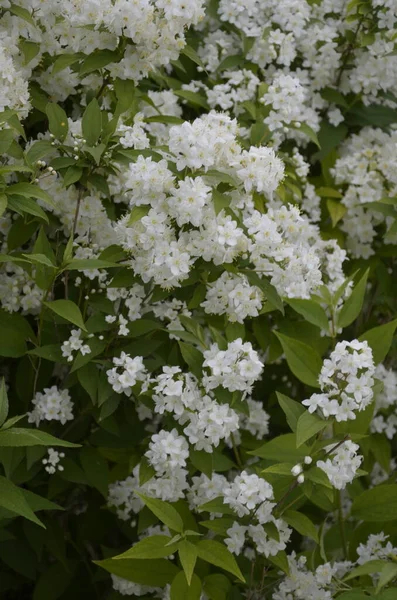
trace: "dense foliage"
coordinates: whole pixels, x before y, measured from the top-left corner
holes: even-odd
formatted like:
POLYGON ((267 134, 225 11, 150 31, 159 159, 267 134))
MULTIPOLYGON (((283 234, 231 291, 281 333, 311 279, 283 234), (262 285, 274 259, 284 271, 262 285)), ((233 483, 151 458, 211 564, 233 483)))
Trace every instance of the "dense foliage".
POLYGON ((136 0, 1 0, 0 5, 0 246, 0 595, 6 600, 119 599, 126 596, 175 600, 395 600, 397 592, 397 496, 396 473, 397 395, 397 285, 397 2, 393 0, 136 0))

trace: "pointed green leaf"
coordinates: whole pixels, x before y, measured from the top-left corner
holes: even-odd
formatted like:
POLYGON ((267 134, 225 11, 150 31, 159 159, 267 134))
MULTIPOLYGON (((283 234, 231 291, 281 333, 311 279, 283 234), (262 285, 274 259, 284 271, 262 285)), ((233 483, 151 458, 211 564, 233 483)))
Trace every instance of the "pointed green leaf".
POLYGON ((282 409, 286 416, 287 422, 293 432, 296 432, 297 423, 300 417, 306 410, 304 406, 298 402, 284 395, 279 392, 276 392, 277 398, 280 405, 282 409))
POLYGON ((236 576, 240 581, 245 582, 245 580, 233 555, 226 547, 225 545, 213 540, 200 540, 197 545, 197 549, 198 557, 205 561, 218 567, 222 568, 236 576))
POLYGON ((113 560, 128 559, 128 558, 137 559, 151 559, 162 558, 174 553, 177 548, 177 543, 169 544, 172 538, 164 535, 154 535, 145 538, 135 544, 132 548, 121 554, 113 557, 113 560))
POLYGON ((102 117, 101 110, 99 106, 98 102, 95 97, 88 105, 83 115, 82 120, 82 130, 83 136, 86 140, 89 146, 94 146, 97 142, 101 134, 102 126, 102 117))
POLYGON ((357 318, 361 311, 364 299, 369 272, 368 268, 355 286, 351 294, 344 303, 337 317, 337 327, 345 328, 349 325, 357 318))
POLYGON ((286 523, 292 527, 302 535, 313 539, 317 544, 319 541, 318 533, 317 529, 310 519, 304 514, 297 511, 292 510, 288 510, 282 514, 282 518, 286 523))
POLYGON ((183 522, 181 517, 177 511, 172 505, 167 502, 157 499, 148 497, 136 492, 137 494, 145 504, 153 513, 157 518, 171 529, 178 532, 183 532, 183 522))
POLYGON ((323 308, 316 302, 312 300, 304 299, 287 299, 288 304, 297 312, 303 316, 307 321, 317 326, 326 332, 330 331, 329 330, 329 324, 327 316, 323 308))
POLYGON ((370 329, 359 337, 359 341, 367 341, 372 350, 375 364, 379 364, 386 358, 392 343, 395 331, 397 327, 397 318, 389 323, 370 329))
POLYGON ((4 376, 1 378, 0 387, 0 427, 6 421, 8 414, 9 406, 7 393, 4 376))
POLYGON ((73 302, 69 300, 61 300, 57 300, 49 302, 44 302, 45 306, 66 320, 72 323, 81 329, 87 331, 85 326, 81 312, 78 306, 73 302))
POLYGON ((18 428, 13 428, 0 431, 0 447, 38 446, 58 446, 74 448, 79 447, 79 444, 75 444, 55 437, 45 432, 34 429, 18 428))
POLYGON ((295 376, 304 383, 312 387, 319 388, 318 377, 322 367, 322 362, 321 358, 313 348, 302 342, 275 331, 275 333, 281 344, 285 354, 288 365, 295 376))
POLYGON ((46 107, 46 112, 49 122, 49 130, 54 137, 63 143, 67 135, 68 131, 68 121, 67 116, 65 112, 58 104, 54 103, 48 103, 46 107))
POLYGON ((197 550, 196 546, 187 540, 182 540, 178 545, 179 558, 182 566, 189 586, 191 585, 192 578, 197 558, 197 550))
POLYGON ((309 411, 305 411, 300 417, 297 423, 296 438, 296 443, 298 448, 317 433, 327 427, 328 423, 327 421, 323 420, 315 414, 311 414, 309 411))

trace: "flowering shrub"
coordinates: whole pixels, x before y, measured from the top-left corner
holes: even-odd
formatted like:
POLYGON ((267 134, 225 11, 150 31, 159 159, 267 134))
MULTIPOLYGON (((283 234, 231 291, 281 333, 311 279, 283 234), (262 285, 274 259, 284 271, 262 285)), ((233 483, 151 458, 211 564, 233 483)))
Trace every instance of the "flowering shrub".
POLYGON ((0 590, 4 600, 40 600, 139 597, 169 600, 395 600, 397 585, 397 488, 396 481, 397 383, 395 261, 397 254, 397 3, 393 0, 65 0, 3 0, 0 10, 0 232, 0 360, 0 590))

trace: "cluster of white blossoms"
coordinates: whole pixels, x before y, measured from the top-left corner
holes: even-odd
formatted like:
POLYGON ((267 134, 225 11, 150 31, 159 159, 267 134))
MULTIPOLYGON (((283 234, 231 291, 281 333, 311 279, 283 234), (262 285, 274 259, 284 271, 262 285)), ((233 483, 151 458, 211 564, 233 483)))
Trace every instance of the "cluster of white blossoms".
POLYGON ((324 461, 322 460, 316 462, 317 467, 324 471, 333 487, 339 490, 344 489, 348 483, 352 482, 361 464, 363 457, 357 454, 360 446, 349 440, 347 440, 337 447, 332 445, 325 448, 326 453, 331 456, 324 461))
POLYGON ((64 425, 68 420, 73 420, 73 402, 71 401, 71 397, 67 389, 60 390, 55 385, 50 388, 44 388, 44 392, 37 392, 32 400, 34 407, 32 411, 28 413, 28 419, 30 423, 35 423, 37 427, 42 420, 52 421, 53 420, 60 421, 60 423, 64 425))
POLYGON ((37 314, 40 310, 43 293, 41 289, 37 286, 31 275, 25 270, 14 263, 9 262, 1 266, 0 271, 0 302, 2 307, 8 312, 16 312, 20 311, 24 314, 37 314))
POLYGON ((245 65, 259 67, 260 79, 269 85, 262 96, 267 110, 264 116, 264 126, 273 133, 272 142, 277 145, 287 138, 294 138, 300 145, 307 145, 309 138, 299 130, 299 123, 307 124, 315 131, 319 131, 322 117, 326 113, 329 123, 335 128, 345 120, 341 110, 347 106, 339 94, 358 93, 364 104, 376 103, 395 108, 396 100, 390 93, 395 87, 397 79, 397 63, 391 31, 395 25, 396 8, 385 2, 377 3, 368 22, 352 18, 357 6, 339 1, 320 0, 316 2, 289 0, 269 0, 265 3, 254 0, 248 2, 221 0, 218 7, 218 23, 213 11, 206 21, 205 35, 201 37, 198 52, 206 70, 213 75, 209 82, 194 82, 196 89, 203 88, 211 106, 219 98, 218 105, 238 115, 245 110, 252 80, 244 81, 236 91, 230 86, 230 70, 219 68, 241 54, 245 55, 247 62, 239 59, 237 74, 246 72, 245 65), (357 48, 349 47, 347 42, 354 37, 358 40, 357 48), (373 25, 377 24, 378 32, 373 33, 373 25), (356 22, 361 24, 355 32, 356 22), (236 29, 230 32, 230 25, 236 29))
POLYGON ((61 346, 62 356, 67 358, 68 362, 72 362, 74 358, 74 353, 80 352, 83 356, 91 353, 91 349, 88 344, 84 344, 84 342, 81 338, 82 330, 80 329, 76 329, 71 331, 71 335, 68 340, 64 341, 61 346))
MULTIPOLYGON (((284 165, 271 148, 263 147, 244 150, 237 143, 238 123, 224 114, 212 112, 192 122, 170 128, 168 144, 171 154, 166 158, 176 161, 176 170, 205 168, 203 173, 193 177, 188 174, 178 181, 165 159, 154 161, 152 157, 139 157, 124 170, 123 183, 118 189, 118 198, 132 208, 131 216, 127 214, 114 226, 120 245, 131 255, 131 267, 146 283, 152 281, 166 288, 180 286, 182 281, 188 278, 196 262, 200 259, 219 265, 232 262, 247 253, 259 275, 267 274, 281 295, 306 298, 323 284, 338 286, 343 279, 342 264, 346 255, 334 240, 322 241, 317 228, 301 215, 296 207, 286 207, 276 203, 264 214, 254 208, 252 192, 262 193, 271 200, 284 174, 284 165), (224 172, 235 188, 221 194, 211 186, 219 184, 210 169, 224 172), (135 208, 145 206, 143 216, 134 213, 135 208)), ((254 313, 259 304, 255 301, 249 304, 250 313, 254 313)), ((218 284, 220 293, 223 279, 218 284)))
POLYGON ((135 597, 144 596, 159 591, 159 589, 148 586, 141 585, 130 581, 121 577, 112 574, 112 585, 114 590, 120 594, 124 596, 131 596, 135 597))
POLYGON ((389 440, 393 439, 397 432, 397 374, 395 370, 387 369, 384 365, 379 364, 376 369, 375 374, 376 378, 383 383, 383 389, 376 393, 375 398, 375 408, 373 417, 370 426, 371 433, 384 433, 389 440))
POLYGON ((221 386, 232 392, 238 390, 250 393, 253 383, 260 378, 264 366, 257 353, 253 348, 250 342, 244 342, 239 338, 229 343, 226 350, 220 350, 218 344, 212 344, 209 350, 204 351, 204 358, 203 367, 209 367, 210 373, 203 376, 203 384, 207 391, 221 386))
MULTIPOLYGON (((357 134, 352 135, 341 147, 340 155, 332 171, 337 185, 344 185, 341 202, 348 210, 343 218, 341 228, 347 234, 346 241, 348 249, 354 256, 367 258, 374 253, 374 243, 377 237, 377 228, 383 230, 389 230, 394 222, 394 211, 392 205, 387 204, 387 199, 395 196, 397 192, 397 178, 396 174, 397 164, 396 152, 397 132, 393 130, 389 132, 374 128, 366 127, 357 134)), ((397 240, 397 234, 390 231, 384 238, 385 244, 395 244, 397 240)))
POLYGON ((53 474, 57 471, 63 471, 64 467, 60 463, 61 459, 65 457, 65 453, 59 452, 52 448, 48 448, 48 456, 41 461, 45 465, 45 469, 49 474, 53 474))
POLYGON ((384 534, 384 532, 380 532, 379 534, 370 534, 367 541, 365 544, 361 543, 358 546, 356 551, 359 557, 356 562, 360 565, 372 560, 382 560, 386 559, 390 556, 396 554, 397 550, 390 541, 388 541, 389 536, 384 534))
POLYGON ((267 557, 272 556, 285 549, 292 531, 282 519, 276 519, 271 513, 276 504, 270 501, 274 499, 272 486, 265 480, 254 474, 249 474, 243 470, 231 483, 227 483, 223 490, 223 501, 233 509, 240 518, 250 514, 257 523, 244 526, 236 523, 226 531, 228 536, 224 541, 232 553, 240 554, 246 541, 246 535, 251 538, 257 551, 267 557), (263 525, 270 522, 276 527, 278 534, 278 540, 268 534, 263 525))
POLYGON ((175 428, 170 432, 163 430, 158 433, 153 435, 149 444, 149 449, 145 454, 149 462, 154 468, 158 475, 164 475, 186 466, 186 460, 189 456, 189 448, 186 439, 178 434, 177 430, 175 428))
MULTIPOLYGON (((139 80, 157 67, 176 59, 185 45, 185 32, 191 25, 200 23, 204 15, 202 0, 173 0, 169 2, 162 0, 137 1, 132 3, 127 0, 106 0, 100 3, 95 0, 79 3, 72 0, 39 3, 35 0, 24 0, 20 3, 31 20, 16 17, 6 11, 0 20, 0 30, 7 32, 7 37, 2 37, 3 69, 7 76, 3 84, 5 106, 25 110, 29 98, 26 81, 45 53, 52 56, 76 53, 92 54, 96 50, 113 51, 114 57, 112 62, 110 53, 106 70, 112 78, 139 80), (16 46, 19 37, 37 45, 36 56, 25 66, 16 46), (121 35, 129 42, 123 51, 118 46, 121 35)), ((80 82, 78 75, 68 67, 59 73, 53 73, 51 64, 38 77, 39 84, 55 98, 63 100, 75 92, 80 82)), ((88 77, 82 77, 83 83, 88 77)))
POLYGON ((124 352, 121 352, 120 357, 114 357, 113 360, 114 367, 106 371, 107 378, 114 391, 119 394, 123 393, 130 397, 132 389, 138 381, 142 382, 146 380, 147 376, 147 372, 141 356, 132 357, 124 352))
POLYGON ((307 556, 301 556, 297 557, 295 551, 288 555, 289 575, 284 578, 272 597, 273 600, 305 600, 310 598, 310 600, 332 600, 334 592, 337 588, 336 584, 338 580, 344 577, 352 567, 353 563, 349 561, 337 562, 331 563, 327 562, 318 566, 314 571, 309 570, 307 566, 307 556))
POLYGON ((353 340, 352 342, 343 341, 338 343, 328 359, 325 359, 319 377, 319 382, 322 392, 313 394, 309 399, 303 401, 304 405, 308 407, 310 414, 319 409, 325 418, 334 417, 338 422, 356 419, 356 411, 362 411, 370 404, 373 398, 373 390, 375 369, 371 349, 366 341, 353 340))
POLYGON ((214 447, 218 446, 221 440, 228 439, 230 435, 239 429, 239 414, 227 404, 220 404, 211 395, 202 393, 197 380, 191 373, 183 373, 179 367, 163 367, 162 373, 151 381, 153 391, 154 411, 160 414, 171 413, 176 421, 184 427, 183 432, 196 450, 203 450, 211 453, 214 447))

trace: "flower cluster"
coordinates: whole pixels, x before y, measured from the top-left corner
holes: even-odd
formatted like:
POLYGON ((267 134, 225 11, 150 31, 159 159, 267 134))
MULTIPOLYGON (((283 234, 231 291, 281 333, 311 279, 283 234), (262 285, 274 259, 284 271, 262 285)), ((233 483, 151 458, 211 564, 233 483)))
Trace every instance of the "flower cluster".
POLYGON ((338 422, 356 418, 356 411, 362 411, 370 404, 373 398, 372 388, 374 381, 373 377, 375 370, 371 349, 366 341, 353 340, 352 342, 339 342, 328 359, 324 361, 319 378, 322 394, 314 394, 308 399, 303 401, 304 406, 308 406, 310 414, 319 409, 325 417, 334 417, 338 422))
POLYGON ((53 474, 57 471, 63 471, 64 467, 60 463, 61 459, 65 457, 65 453, 56 451, 52 448, 48 448, 48 456, 41 461, 45 465, 45 469, 49 474, 53 474))
POLYGON ((248 342, 243 343, 242 339, 239 338, 228 344, 227 350, 220 350, 218 344, 213 344, 210 349, 204 352, 204 358, 203 367, 208 367, 210 370, 210 374, 204 376, 203 383, 206 389, 209 390, 222 386, 230 391, 234 391, 238 390, 243 391, 250 392, 254 382, 259 379, 263 369, 263 364, 256 351, 253 350, 252 345, 248 342))
POLYGON ((315 465, 325 472, 333 487, 339 490, 344 489, 348 483, 352 482, 361 464, 363 457, 357 454, 359 446, 348 439, 337 447, 333 446, 329 446, 325 448, 327 454, 331 456, 324 461, 320 459, 315 465))
POLYGON ((82 332, 79 328, 75 330, 72 330, 70 338, 64 342, 61 347, 62 355, 64 357, 66 357, 68 362, 72 362, 74 358, 74 353, 81 352, 82 356, 90 354, 91 350, 89 345, 84 343, 81 337, 82 332))
POLYGON ((71 397, 67 389, 59 390, 57 386, 53 386, 50 388, 44 388, 43 393, 37 392, 32 400, 34 407, 32 411, 28 413, 29 423, 35 423, 37 427, 41 421, 45 420, 49 421, 53 420, 60 421, 61 424, 65 424, 68 420, 73 420, 73 402, 71 401, 71 397))
POLYGON ((228 536, 225 541, 230 551, 239 555, 245 543, 245 534, 251 538, 258 552, 266 556, 273 556, 285 548, 290 536, 291 531, 282 519, 276 519, 272 514, 275 503, 271 502, 274 498, 272 486, 265 480, 253 474, 249 475, 246 471, 242 471, 230 484, 225 485, 223 492, 223 501, 233 509, 240 518, 250 514, 257 523, 244 526, 237 523, 227 530, 228 536), (278 533, 278 539, 270 536, 262 525, 270 522, 276 529, 278 533))
POLYGON ((114 391, 119 394, 123 393, 130 397, 132 389, 138 381, 145 381, 147 374, 142 357, 138 356, 133 358, 124 352, 121 352, 120 357, 114 357, 113 360, 114 367, 106 372, 108 380, 114 391))
POLYGON ((176 421, 184 427, 183 431, 190 443, 198 450, 213 451, 213 447, 217 447, 222 439, 228 439, 239 427, 239 415, 227 404, 221 404, 208 394, 204 394, 199 387, 197 379, 191 373, 183 374, 179 367, 163 367, 163 372, 153 380, 153 391, 154 411, 160 414, 171 413, 176 421))

